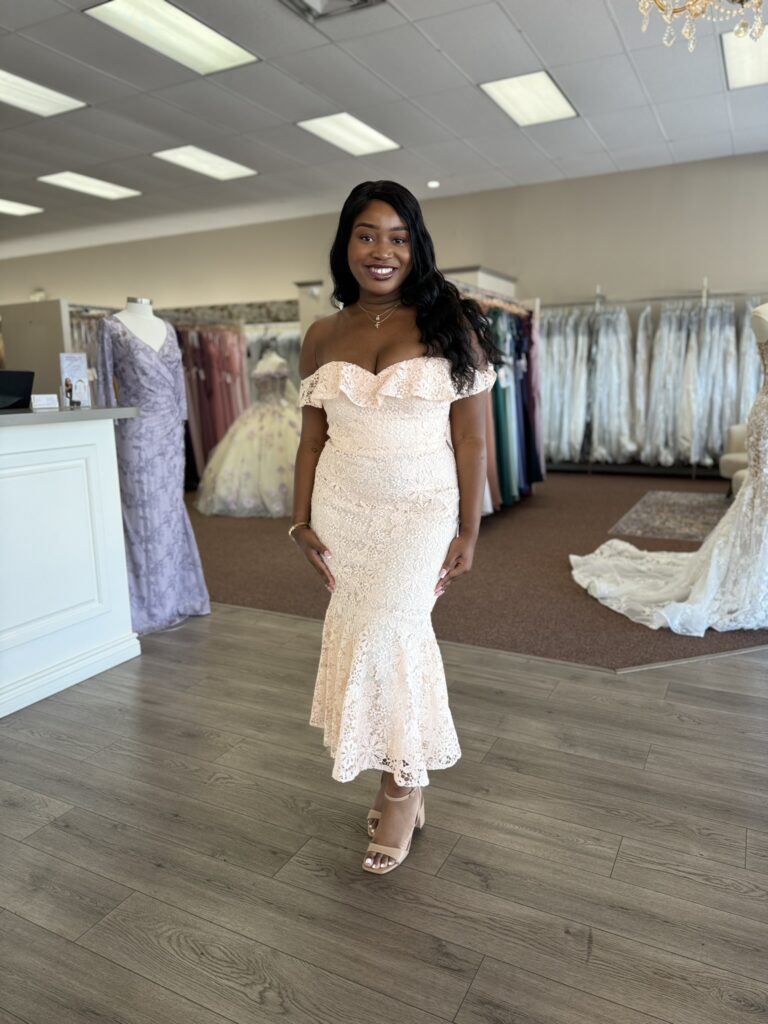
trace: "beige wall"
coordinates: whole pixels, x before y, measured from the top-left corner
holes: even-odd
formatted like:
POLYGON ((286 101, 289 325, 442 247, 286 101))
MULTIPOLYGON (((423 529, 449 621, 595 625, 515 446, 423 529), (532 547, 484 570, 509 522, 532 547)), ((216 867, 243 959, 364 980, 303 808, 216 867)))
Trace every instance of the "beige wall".
MULTIPOLYGON (((442 266, 481 264, 519 278, 519 296, 539 296, 547 303, 590 298, 598 282, 609 298, 624 299, 697 290, 706 274, 712 291, 768 291, 768 252, 761 200, 768 180, 768 154, 753 155, 427 201, 425 211, 442 266)), ((96 304, 120 305, 127 294, 150 295, 158 306, 295 298, 294 282, 327 277, 327 253, 336 222, 333 214, 314 217, 0 261, 0 303, 26 300, 33 289, 42 286, 49 296, 96 304)))

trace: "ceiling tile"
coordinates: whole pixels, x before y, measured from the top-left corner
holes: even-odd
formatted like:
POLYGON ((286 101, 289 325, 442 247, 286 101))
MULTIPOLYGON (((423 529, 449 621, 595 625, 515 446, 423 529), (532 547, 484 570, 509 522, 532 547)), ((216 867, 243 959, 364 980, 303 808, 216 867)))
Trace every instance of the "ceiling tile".
POLYGON ((355 59, 335 46, 328 45, 298 54, 292 54, 277 59, 273 62, 298 81, 329 98, 336 104, 338 110, 347 110, 351 99, 358 105, 375 103, 399 99, 399 94, 380 79, 358 63, 355 59))
POLYGON ((709 37, 700 40, 693 54, 689 53, 686 47, 671 47, 657 46, 637 51, 632 57, 640 79, 652 101, 659 102, 713 94, 725 88, 725 79, 719 38, 709 37))
POLYGON ((158 88, 197 77, 195 73, 121 33, 111 29, 91 18, 73 12, 24 29, 23 36, 132 84, 139 89, 158 88))
POLYGON ((83 10, 88 7, 93 6, 95 0, 59 0, 59 2, 68 8, 74 10, 83 10))
POLYGON ((508 188, 517 183, 512 181, 500 170, 493 168, 465 175, 442 175, 441 180, 441 187, 437 190, 420 190, 419 194, 421 199, 436 198, 454 195, 464 195, 484 191, 508 188))
POLYGON ((572 63, 623 52, 624 46, 611 18, 607 13, 603 0, 581 0, 577 3, 562 4, 562 0, 501 0, 502 5, 513 17, 516 23, 543 61, 549 66, 572 63))
POLYGON ((226 129, 209 121, 203 120, 160 100, 149 94, 139 94, 102 104, 101 109, 112 112, 177 140, 177 144, 194 144, 204 147, 225 135, 229 134, 226 129))
POLYGON ((421 145, 448 140, 452 134, 408 100, 397 101, 369 106, 359 106, 355 103, 348 104, 348 111, 389 137, 394 138, 403 146, 421 145))
POLYGON ((342 151, 308 132, 292 124, 287 124, 268 129, 250 137, 303 164, 324 163, 334 160, 338 160, 342 151))
POLYGON ((508 18, 494 2, 485 5, 419 21, 418 28, 476 84, 531 72, 541 68, 541 62, 508 18))
POLYGON ((470 137, 465 141, 518 184, 526 184, 535 181, 555 180, 563 177, 562 173, 550 159, 518 128, 511 126, 507 132, 480 137, 470 137))
POLYGON ((127 152, 152 152, 175 144, 176 137, 118 113, 104 108, 94 107, 86 107, 55 118, 55 125, 60 125, 64 132, 70 131, 74 132, 82 131, 124 146, 127 152))
POLYGON ((291 191, 286 194, 295 196, 299 194, 312 195, 315 190, 325 195, 335 195, 339 206, 351 190, 369 177, 356 159, 350 157, 313 167, 306 166, 285 171, 281 175, 282 182, 291 186, 291 191))
POLYGON ((301 84, 289 75, 277 68, 263 62, 219 73, 210 77, 215 83, 244 97, 283 119, 292 122, 339 112, 339 105, 301 84))
POLYGON ((39 118, 37 115, 0 102, 0 130, 18 126, 24 124, 36 122, 39 118))
POLYGON ((202 79, 154 91, 153 96, 182 110, 234 132, 243 132, 254 131, 281 123, 276 115, 209 80, 202 79))
POLYGON ((79 214, 72 214, 66 210, 59 211, 47 211, 42 214, 28 217, 12 217, 4 216, 0 217, 0 238, 4 241, 47 233, 51 231, 62 231, 79 222, 80 218, 79 214))
POLYGON ((165 161, 155 158, 148 154, 142 154, 124 158, 118 161, 96 165, 90 170, 93 175, 139 191, 143 193, 151 193, 178 188, 189 180, 187 176, 182 174, 182 169, 165 161))
POLYGON ((261 174, 280 171, 298 166, 297 160, 263 143, 256 141, 255 137, 245 135, 227 136, 215 142, 215 152, 219 155, 237 162, 256 170, 261 174))
POLYGON ((620 170, 625 171, 636 170, 670 164, 673 160, 669 146, 665 143, 660 145, 631 148, 624 150, 614 150, 611 155, 620 170))
POLYGON ((576 155, 558 159, 556 163, 566 177, 573 178, 607 174, 617 171, 616 165, 608 154, 604 152, 599 153, 576 155))
POLYGON ((515 124, 478 88, 467 86, 417 98, 415 102, 436 120, 458 135, 502 133, 515 124))
POLYGON ((136 88, 127 82, 101 72, 78 61, 18 35, 0 36, 0 66, 5 70, 88 103, 94 104, 136 93, 136 88))
POLYGON ((467 83, 465 77, 412 26, 408 25, 397 29, 385 31, 374 36, 345 41, 341 46, 402 94, 412 96, 441 91, 467 83))
POLYGON ((742 130, 737 130, 732 132, 735 153, 740 154, 764 152, 768 151, 768 124, 760 127, 742 130))
POLYGON ((458 140, 416 147, 412 151, 432 164, 437 178, 442 174, 468 174, 475 171, 486 171, 490 168, 485 158, 475 150, 458 140))
POLYGON ((379 179, 398 181, 410 188, 416 184, 422 185, 434 175, 434 168, 432 164, 412 151, 406 150, 399 150, 376 154, 356 159, 356 163, 359 168, 360 180, 379 179))
POLYGON ((733 154, 733 142, 730 132, 723 132, 710 135, 702 135, 670 142, 670 147, 677 163, 678 163, 730 156, 733 154))
POLYGON ((734 131, 740 131, 762 126, 768 124, 768 85, 733 90, 727 93, 734 131))
POLYGON ((524 129, 526 135, 543 149, 547 155, 556 158, 566 157, 580 153, 596 152, 603 149, 602 143, 591 130, 587 122, 582 119, 577 118, 528 127, 524 129))
POLYGON ((662 133, 652 107, 645 106, 595 115, 587 119, 589 124, 609 149, 625 149, 657 144, 663 141, 662 133))
MULTIPOLYGON (((184 208, 195 210, 214 209, 229 205, 253 201, 254 185, 258 186, 258 178, 251 178, 227 181, 215 181, 187 169, 179 168, 185 179, 185 187, 175 190, 174 194, 184 208)), ((151 202, 156 202, 158 198, 153 198, 151 202)))
POLYGON ((46 211, 64 209, 72 207, 74 194, 63 189, 54 189, 34 179, 29 179, 12 183, 0 184, 0 197, 11 200, 41 207, 46 211))
POLYGON ((488 0, 389 0, 389 3, 406 17, 413 21, 478 6, 485 4, 488 0))
POLYGON ((330 39, 337 41, 372 34, 387 29, 398 27, 405 24, 406 19, 387 2, 374 7, 327 18, 322 20, 318 24, 318 29, 330 39))
POLYGON ((0 137, 2 144, 2 161, 0 165, 0 174, 4 180, 15 178, 25 180, 34 179, 37 175, 45 173, 49 169, 47 160, 37 155, 30 155, 26 146, 16 147, 12 136, 6 130, 0 137))
POLYGON ((684 99, 658 104, 656 110, 668 139, 685 139, 698 135, 706 135, 730 131, 730 125, 726 97, 721 94, 710 96, 684 99))
POLYGON ((44 120, 3 133, 4 142, 12 147, 13 151, 46 164, 52 171, 80 169, 94 163, 115 159, 135 152, 135 148, 104 138, 100 138, 72 125, 65 117, 44 120))
POLYGON ((173 0, 177 5, 256 55, 265 59, 326 44, 328 39, 300 17, 275 0, 257 0, 227 0, 223 3, 212 0, 173 0))
POLYGON ((577 111, 584 116, 641 106, 647 103, 646 96, 627 56, 622 53, 581 63, 562 66, 552 69, 552 75, 577 111))
POLYGON ((67 12, 67 7, 55 0, 22 0, 0 0, 0 25, 10 31, 14 31, 67 12))

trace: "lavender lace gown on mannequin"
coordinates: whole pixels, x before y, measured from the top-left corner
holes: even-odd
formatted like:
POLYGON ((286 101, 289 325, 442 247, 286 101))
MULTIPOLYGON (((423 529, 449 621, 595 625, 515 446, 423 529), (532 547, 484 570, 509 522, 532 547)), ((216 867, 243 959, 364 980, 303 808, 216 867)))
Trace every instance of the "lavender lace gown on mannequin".
POLYGON ((101 321, 98 374, 100 403, 105 406, 136 406, 139 410, 138 418, 116 422, 116 438, 133 628, 139 634, 151 633, 179 623, 189 616, 209 614, 210 605, 197 547, 183 499, 184 459, 184 421, 187 415, 185 387, 180 352, 173 328, 166 323, 166 338, 158 352, 145 343, 114 316, 101 321), (119 399, 112 386, 113 376, 117 379, 119 399))

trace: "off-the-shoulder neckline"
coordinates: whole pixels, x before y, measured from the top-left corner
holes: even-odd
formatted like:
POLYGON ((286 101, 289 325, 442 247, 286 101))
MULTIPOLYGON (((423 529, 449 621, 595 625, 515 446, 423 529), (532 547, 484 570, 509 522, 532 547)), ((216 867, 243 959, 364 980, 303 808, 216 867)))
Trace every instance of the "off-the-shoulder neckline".
POLYGON ((407 363, 428 359, 450 362, 447 357, 422 355, 415 357, 410 357, 391 364, 376 373, 351 361, 343 360, 330 360, 322 364, 306 378, 302 378, 302 382, 309 380, 317 374, 326 366, 337 364, 355 367, 362 372, 374 378, 381 376, 389 370, 407 363))

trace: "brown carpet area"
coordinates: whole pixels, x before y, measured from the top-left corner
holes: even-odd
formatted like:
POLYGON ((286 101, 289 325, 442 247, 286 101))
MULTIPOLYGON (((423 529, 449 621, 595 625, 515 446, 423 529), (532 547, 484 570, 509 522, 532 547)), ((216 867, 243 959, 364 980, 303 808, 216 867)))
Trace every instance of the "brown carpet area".
MULTIPOLYGON (((437 603, 432 618, 438 639, 507 650, 528 655, 614 669, 715 654, 768 644, 768 630, 708 634, 703 638, 677 636, 667 630, 649 630, 604 607, 572 581, 567 555, 589 553, 608 538, 609 528, 651 488, 725 494, 724 482, 633 476, 562 474, 552 474, 530 499, 483 521, 473 572, 454 584, 437 603)), ((201 516, 190 506, 190 514, 200 549, 212 600, 322 619, 329 597, 320 580, 286 535, 288 520, 244 519, 201 516)), ((651 550, 696 550, 697 543, 637 538, 636 545, 651 550)))

